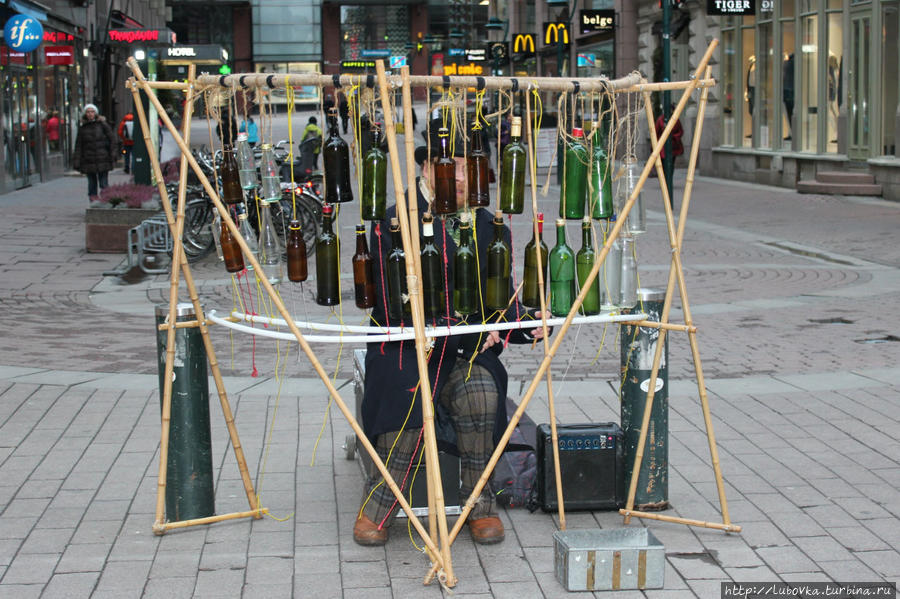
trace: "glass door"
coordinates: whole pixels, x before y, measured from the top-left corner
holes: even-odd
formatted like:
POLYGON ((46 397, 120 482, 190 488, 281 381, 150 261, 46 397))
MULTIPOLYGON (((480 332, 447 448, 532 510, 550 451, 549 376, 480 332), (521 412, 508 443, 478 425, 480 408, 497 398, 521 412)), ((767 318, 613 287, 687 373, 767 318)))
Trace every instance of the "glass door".
POLYGON ((864 159, 869 157, 871 106, 870 90, 870 77, 871 17, 867 13, 851 16, 850 29, 850 62, 848 92, 848 107, 849 133, 848 156, 852 159, 864 159))
POLYGON ((35 156, 34 152, 38 151, 36 127, 38 123, 31 107, 35 106, 31 78, 26 75, 9 69, 5 74, 3 80, 4 93, 3 102, 4 138, 6 153, 5 165, 7 182, 7 188, 17 189, 30 185, 32 175, 36 175, 35 156))

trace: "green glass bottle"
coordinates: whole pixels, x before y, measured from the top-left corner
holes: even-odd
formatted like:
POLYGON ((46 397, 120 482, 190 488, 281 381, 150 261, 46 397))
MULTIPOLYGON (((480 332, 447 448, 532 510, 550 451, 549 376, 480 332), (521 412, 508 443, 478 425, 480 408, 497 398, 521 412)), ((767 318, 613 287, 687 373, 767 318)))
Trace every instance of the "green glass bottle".
POLYGON ((525 169, 527 160, 527 151, 521 140, 521 117, 513 117, 510 134, 510 141, 505 147, 502 154, 501 168, 500 209, 507 214, 521 214, 524 209, 525 169))
POLYGON ((316 241, 316 269, 317 291, 316 301, 318 305, 333 306, 340 304, 339 281, 338 239, 333 231, 332 222, 334 209, 331 205, 327 204, 322 207, 322 226, 316 241))
POLYGON ((470 152, 466 160, 468 194, 467 192, 467 205, 471 208, 486 206, 490 205, 489 182, 489 162, 488 155, 484 149, 483 137, 481 128, 472 131, 470 152))
POLYGON ((426 317, 438 317, 446 311, 446 287, 444 283, 444 276, 442 256, 434 241, 433 218, 427 211, 423 216, 423 241, 420 253, 422 274, 422 293, 424 313, 426 317))
POLYGON ((564 176, 562 180, 559 216, 563 218, 579 220, 583 219, 586 196, 586 187, 589 158, 587 150, 583 143, 583 132, 582 128, 574 127, 572 133, 574 140, 566 147, 565 154, 564 176))
POLYGON ((337 121, 337 110, 333 108, 328 117, 329 135, 325 142, 322 152, 323 156, 325 175, 325 201, 331 204, 345 202, 351 202, 353 198, 351 186, 349 151, 349 146, 340 136, 337 121))
POLYGON ((575 295, 575 256, 573 251, 566 243, 565 220, 561 218, 556 221, 557 233, 557 243, 551 251, 549 255, 550 285, 550 309, 553 316, 567 316, 572 305, 575 295))
POLYGON ((449 132, 447 128, 441 127, 438 132, 440 143, 440 155, 434 159, 432 164, 433 172, 434 197, 433 204, 433 215, 444 215, 456 213, 458 209, 456 193, 456 161, 450 157, 449 140, 449 132))
POLYGON ((361 207, 362 219, 379 221, 384 219, 386 204, 387 158, 381 148, 380 131, 376 128, 373 132, 373 145, 367 152, 363 160, 363 175, 361 199, 361 207))
POLYGON ((549 280, 547 275, 548 249, 542 238, 544 217, 543 213, 537 213, 537 237, 533 236, 525 248, 524 267, 524 274, 522 303, 526 306, 532 308, 541 308, 540 289, 538 276, 539 268, 543 273, 543 282, 546 289, 549 285, 549 280), (540 250, 540 262, 537 256, 540 250))
POLYGON ((407 287, 405 253, 403 247, 399 221, 395 216, 390 220, 390 233, 392 246, 387 258, 387 282, 388 316, 393 319, 399 320, 412 314, 408 298, 408 291, 407 287))
MULTIPOLYGON (((583 289, 586 280, 596 261, 596 253, 593 246, 592 240, 591 217, 585 216, 582 225, 582 246, 576 255, 576 269, 578 286, 579 290, 583 289)), ((600 287, 599 282, 601 273, 598 273, 591 285, 587 294, 584 298, 580 311, 582 315, 592 315, 600 313, 600 287)))
POLYGON ((592 139, 593 146, 590 167, 591 185, 589 197, 589 204, 591 208, 593 219, 609 219, 614 213, 614 208, 612 190, 612 180, 606 147, 607 139, 605 132, 601 127, 599 122, 594 121, 592 139))
POLYGON ((478 311, 478 292, 477 288, 478 270, 476 256, 476 249, 471 236, 471 226, 469 222, 467 213, 463 213, 459 229, 460 241, 454 259, 454 309, 457 314, 464 316, 472 314, 478 311))
POLYGON ((503 311, 507 306, 510 299, 511 251, 509 246, 504 237, 505 226, 503 220, 503 212, 498 210, 493 221, 494 227, 494 236, 487 248, 487 275, 485 299, 485 307, 488 314, 495 311, 503 311))

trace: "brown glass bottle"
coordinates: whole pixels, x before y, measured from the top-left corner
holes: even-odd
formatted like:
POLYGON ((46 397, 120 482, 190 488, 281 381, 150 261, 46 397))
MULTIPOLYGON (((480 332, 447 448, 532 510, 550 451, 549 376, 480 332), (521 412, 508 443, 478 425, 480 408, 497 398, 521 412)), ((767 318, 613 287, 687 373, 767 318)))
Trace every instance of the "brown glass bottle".
POLYGON ((456 213, 458 209, 456 195, 456 164, 449 151, 449 133, 447 128, 441 127, 438 132, 440 143, 440 156, 434 159, 433 168, 434 201, 432 213, 438 215, 444 215, 456 213))
POLYGON ((307 250, 301 227, 300 221, 296 220, 291 220, 289 224, 288 236, 286 240, 287 266, 289 280, 293 282, 304 282, 308 277, 307 250))
POLYGON ((356 225, 356 252, 352 259, 352 266, 354 278, 355 300, 357 307, 364 309, 372 308, 375 303, 374 268, 374 261, 369 252, 364 225, 356 225))
POLYGON ((477 129, 472 132, 470 153, 466 160, 468 189, 467 198, 467 206, 472 207, 488 206, 490 202, 489 185, 489 161, 488 156, 484 149, 482 129, 477 129))
POLYGON ((227 271, 233 273, 242 271, 244 268, 244 263, 242 253, 239 244, 223 219, 221 227, 220 242, 227 271))
POLYGON ((220 168, 220 172, 222 183, 222 199, 224 203, 232 205, 241 203, 244 199, 243 189, 241 185, 238 163, 233 148, 230 144, 225 144, 223 150, 223 159, 220 168))

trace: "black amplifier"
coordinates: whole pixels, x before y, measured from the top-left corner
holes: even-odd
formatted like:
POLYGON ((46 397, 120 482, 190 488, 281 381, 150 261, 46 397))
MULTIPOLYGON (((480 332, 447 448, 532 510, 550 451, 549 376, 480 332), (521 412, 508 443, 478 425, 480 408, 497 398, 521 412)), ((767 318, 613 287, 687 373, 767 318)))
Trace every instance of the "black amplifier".
MULTIPOLYGON (((560 467, 565 510, 614 510, 624 507, 626 500, 623 463, 623 432, 617 423, 601 423, 557 425, 560 467)), ((545 511, 555 511, 558 506, 550 424, 542 424, 537 427, 537 492, 539 505, 545 511)))

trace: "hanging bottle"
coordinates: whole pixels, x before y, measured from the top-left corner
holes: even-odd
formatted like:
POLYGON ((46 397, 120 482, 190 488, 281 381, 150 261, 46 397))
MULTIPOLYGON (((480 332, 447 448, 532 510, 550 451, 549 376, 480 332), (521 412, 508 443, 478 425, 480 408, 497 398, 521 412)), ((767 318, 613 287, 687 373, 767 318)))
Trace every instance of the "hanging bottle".
POLYGON ((258 246, 259 254, 259 263, 263 270, 264 275, 272 285, 280 283, 283 277, 282 268, 282 256, 283 250, 281 241, 276 232, 271 213, 271 201, 261 201, 260 206, 261 222, 258 246))
POLYGON ((526 307, 535 308, 541 308, 540 289, 538 275, 539 267, 543 274, 543 282, 546 289, 549 285, 549 280, 547 276, 548 249, 542 238, 544 217, 543 213, 537 213, 537 237, 533 236, 525 248, 524 265, 524 274, 522 302, 526 307), (540 263, 538 259, 538 250, 540 250, 540 263))
POLYGON ((234 150, 231 144, 225 144, 223 148, 223 156, 219 171, 221 177, 222 189, 222 199, 224 203, 231 205, 235 205, 243 202, 244 197, 240 181, 239 169, 234 150))
POLYGON ((218 260, 223 261, 224 257, 221 244, 221 238, 222 220, 217 210, 215 212, 215 216, 213 221, 210 225, 212 235, 214 239, 214 243, 218 259, 218 260))
POLYGON ((603 283, 605 288, 605 301, 602 306, 604 310, 614 310, 618 308, 621 302, 622 247, 622 244, 618 238, 613 240, 603 266, 602 270, 604 277, 603 283))
POLYGON ((551 313, 555 316, 566 316, 571 308, 575 295, 575 254, 566 243, 565 220, 561 218, 556 221, 557 233, 557 242, 554 248, 550 251, 549 258, 550 282, 550 305, 551 313))
POLYGON ((220 235, 221 246, 227 272, 234 273, 244 270, 244 265, 242 253, 239 244, 223 219, 221 224, 220 235))
POLYGON ((493 221, 494 227, 494 237, 487 248, 487 275, 485 299, 485 308, 488 313, 505 310, 510 300, 511 254, 510 248, 504 237, 505 228, 502 211, 497 210, 493 221))
POLYGON ((336 203, 349 202, 353 200, 351 187, 349 149, 348 144, 340 137, 336 109, 332 109, 328 116, 329 135, 325 142, 323 150, 325 177, 325 202, 332 204, 336 203))
POLYGON ((513 117, 510 134, 510 141, 504 148, 502 153, 500 199, 500 209, 507 214, 521 214, 524 209, 525 170, 527 159, 527 151, 521 140, 521 132, 522 126, 521 117, 513 117))
POLYGON ((467 180, 468 188, 467 205, 472 208, 490 205, 489 184, 489 159, 484 147, 482 130, 480 128, 472 130, 470 152, 466 160, 467 180))
POLYGON ((634 237, 624 237, 622 241, 621 274, 620 287, 621 291, 620 304, 620 308, 632 308, 636 305, 638 300, 637 289, 637 266, 635 254, 634 237))
POLYGON ((251 190, 256 188, 257 182, 257 176, 253 148, 249 145, 248 138, 246 133, 238 133, 237 138, 237 145, 236 149, 241 185, 244 190, 251 190))
MULTIPOLYGON (((250 250, 250 254, 259 261, 259 252, 257 235, 249 223, 246 206, 243 203, 238 205, 238 227, 241 234, 250 250)), ((248 270, 253 270, 253 264, 248 260, 246 265, 248 270)))
POLYGON ((478 274, 476 256, 476 249, 472 239, 470 222, 468 213, 462 213, 459 231, 460 241, 454 259, 454 311, 463 316, 469 315, 478 311, 478 297, 477 282, 478 274))
POLYGON ((301 224, 299 220, 291 220, 288 229, 288 234, 286 242, 287 266, 288 277, 291 282, 304 282, 308 277, 307 247, 303 235, 301 224))
MULTIPOLYGON (((592 241, 591 216, 586 216, 582 223, 582 246, 576 255, 576 270, 579 292, 583 289, 588 276, 596 261, 596 255, 592 241)), ((598 314, 600 310, 600 287, 599 283, 600 277, 598 273, 583 300, 580 312, 584 315, 591 315, 598 314)))
POLYGON ((261 200, 280 200, 281 196, 280 177, 278 169, 271 144, 261 144, 260 172, 262 185, 261 186, 261 200))
POLYGON ((559 217, 579 220, 583 218, 586 195, 586 187, 589 158, 587 150, 583 143, 583 130, 576 126, 572 131, 573 140, 567 146, 565 150, 564 176, 562 180, 559 217))
MULTIPOLYGON (((619 180, 617 203, 617 214, 621 213, 622 209, 636 188, 640 175, 640 171, 636 159, 632 154, 624 159, 624 171, 619 180)), ((646 231, 646 212, 641 193, 639 193, 627 217, 624 230, 633 235, 642 233, 646 231)))
POLYGON ((376 127, 373 131, 373 143, 370 149, 366 152, 363 162, 363 176, 361 198, 361 209, 362 219, 379 221, 384 219, 385 215, 386 203, 387 157, 381 149, 380 131, 376 127))
POLYGON ((458 209, 456 195, 456 164, 454 159, 450 157, 449 142, 449 133, 447 128, 441 127, 438 132, 440 144, 440 155, 433 160, 432 168, 434 181, 434 188, 433 215, 444 215, 456 213, 458 209))
POLYGON ((605 133, 598 121, 593 121, 593 145, 590 168, 591 184, 589 201, 594 219, 609 219, 614 213, 612 189, 612 180, 606 148, 607 140, 605 133))
POLYGON ((402 237, 398 218, 392 217, 390 223, 391 248, 387 260, 387 284, 388 314, 390 318, 399 320, 405 316, 411 315, 407 286, 405 253, 402 242, 402 237))
POLYGON ((322 209, 322 225, 316 241, 316 274, 317 290, 316 301, 318 305, 333 306, 340 304, 339 279, 339 264, 338 239, 333 230, 332 224, 334 211, 333 205, 325 204, 322 209))
POLYGON ((433 219, 430 213, 426 212, 423 216, 423 241, 420 253, 421 258, 423 307, 425 316, 435 318, 441 316, 446 311, 446 287, 444 283, 444 275, 442 255, 434 242, 433 219))
POLYGON ((369 252, 369 244, 366 240, 366 225, 356 225, 356 252, 353 256, 353 289, 356 300, 356 307, 364 310, 375 305, 375 262, 369 252))

